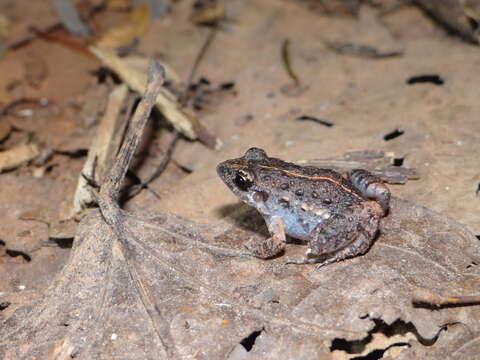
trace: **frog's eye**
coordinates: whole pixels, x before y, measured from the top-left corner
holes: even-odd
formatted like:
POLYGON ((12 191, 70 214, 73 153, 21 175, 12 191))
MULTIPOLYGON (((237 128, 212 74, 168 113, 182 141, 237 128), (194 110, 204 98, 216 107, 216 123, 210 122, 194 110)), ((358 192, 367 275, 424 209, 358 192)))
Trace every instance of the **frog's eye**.
POLYGON ((238 188, 243 191, 247 191, 253 184, 253 176, 248 172, 244 170, 238 170, 233 180, 233 181, 238 188))

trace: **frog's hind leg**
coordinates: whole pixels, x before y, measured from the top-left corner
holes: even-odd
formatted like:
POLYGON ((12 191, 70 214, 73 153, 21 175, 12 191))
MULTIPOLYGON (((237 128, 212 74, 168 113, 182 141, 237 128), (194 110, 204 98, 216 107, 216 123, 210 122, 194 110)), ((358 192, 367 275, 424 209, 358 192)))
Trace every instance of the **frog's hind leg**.
POLYGON ((363 229, 354 241, 342 249, 336 252, 330 257, 320 262, 317 261, 318 264, 314 267, 317 269, 330 264, 336 262, 349 258, 365 254, 372 244, 375 236, 369 236, 363 229))
POLYGON ((382 209, 382 216, 384 216, 388 213, 390 198, 390 191, 380 178, 363 169, 355 169, 348 172, 348 178, 353 184, 361 193, 361 194, 367 198, 372 199, 378 202, 382 209))
MULTIPOLYGON (((373 216, 362 222, 351 221, 346 217, 338 214, 318 225, 312 232, 309 247, 306 253, 306 258, 299 261, 293 261, 288 263, 295 264, 307 264, 318 263, 317 268, 355 256, 364 254, 371 246, 375 238, 377 232, 379 216, 373 216)), ((368 207, 361 211, 369 212, 368 207)))
POLYGON ((324 252, 322 253, 316 253, 310 246, 306 253, 306 257, 298 261, 290 261, 286 264, 318 264, 314 267, 318 269, 327 265, 344 260, 344 259, 349 258, 366 253, 372 244, 374 237, 368 236, 370 235, 363 231, 357 234, 357 238, 352 241, 348 245, 333 253, 324 252))

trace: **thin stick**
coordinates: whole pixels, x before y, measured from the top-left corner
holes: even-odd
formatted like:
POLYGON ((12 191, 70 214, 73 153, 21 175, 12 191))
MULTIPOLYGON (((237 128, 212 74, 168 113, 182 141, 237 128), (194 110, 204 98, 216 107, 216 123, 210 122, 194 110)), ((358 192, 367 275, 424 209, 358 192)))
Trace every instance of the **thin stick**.
POLYGON ((152 109, 155 103, 156 98, 159 94, 165 78, 165 72, 162 66, 157 61, 152 61, 149 67, 147 88, 141 102, 139 104, 131 122, 131 127, 127 132, 126 137, 121 147, 116 160, 105 178, 105 181, 100 192, 100 198, 116 202, 118 201, 121 186, 136 149, 152 109))
POLYGON ((187 80, 186 88, 181 100, 181 104, 184 105, 188 102, 188 97, 189 89, 192 83, 193 79, 202 60, 213 40, 218 30, 217 26, 214 26, 211 30, 199 52, 196 57, 193 65, 187 80))
POLYGON ((289 48, 290 42, 288 38, 283 41, 281 51, 282 58, 282 62, 286 71, 288 75, 293 81, 296 86, 300 85, 300 81, 298 77, 294 72, 292 68, 290 54, 289 48))
POLYGON ((418 288, 413 291, 412 298, 412 302, 414 303, 431 305, 432 306, 439 307, 449 305, 480 305, 480 296, 443 296, 436 293, 428 289, 422 288, 418 288))
POLYGON ((129 191, 128 200, 134 197, 139 193, 145 188, 164 171, 170 160, 177 140, 178 140, 180 134, 178 131, 174 130, 172 137, 168 145, 167 149, 163 155, 160 162, 153 173, 152 173, 143 181, 139 184, 132 186, 129 191))

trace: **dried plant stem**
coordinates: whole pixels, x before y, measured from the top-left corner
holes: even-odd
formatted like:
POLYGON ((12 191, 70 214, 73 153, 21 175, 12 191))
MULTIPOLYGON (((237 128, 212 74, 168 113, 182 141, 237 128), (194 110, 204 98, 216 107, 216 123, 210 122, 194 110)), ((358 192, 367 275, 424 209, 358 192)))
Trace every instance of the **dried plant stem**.
POLYGON ((100 197, 105 200, 118 201, 120 189, 133 156, 142 134, 156 99, 161 90, 165 77, 163 68, 158 62, 152 61, 150 65, 147 87, 144 95, 135 112, 125 139, 122 145, 115 161, 106 177, 100 193, 100 197))
POLYGON ((120 246, 132 281, 156 332, 158 340, 161 344, 169 359, 179 359, 171 334, 161 311, 156 304, 146 277, 136 265, 142 261, 129 242, 136 236, 126 226, 124 215, 119 206, 119 197, 122 184, 151 112, 157 97, 161 90, 165 77, 165 70, 157 61, 151 61, 149 68, 146 90, 136 110, 116 159, 107 173, 98 198, 101 214, 109 226, 120 246))
POLYGON ((145 188, 164 171, 169 162, 171 158, 172 153, 180 134, 175 129, 166 150, 161 159, 160 162, 154 171, 144 180, 139 184, 137 184, 131 187, 128 195, 128 199, 132 198, 141 192, 141 190, 145 188))
POLYGON ((443 296, 436 293, 428 289, 422 288, 418 288, 413 291, 412 298, 413 303, 421 304, 425 304, 438 307, 450 305, 480 305, 480 296, 443 296))

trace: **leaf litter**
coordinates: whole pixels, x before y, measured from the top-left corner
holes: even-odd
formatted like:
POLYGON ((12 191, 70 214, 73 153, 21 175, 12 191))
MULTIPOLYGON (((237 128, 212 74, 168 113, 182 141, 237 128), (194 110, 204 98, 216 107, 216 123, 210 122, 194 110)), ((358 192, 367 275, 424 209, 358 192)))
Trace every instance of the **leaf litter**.
MULTIPOLYGON (((125 238, 99 234, 110 231, 98 211, 93 211, 83 220, 69 263, 51 286, 50 293, 20 292, 0 295, 0 311, 1 335, 10 334, 0 346, 0 354, 38 353, 40 358, 99 358, 129 358, 131 348, 144 352, 142 358, 175 357, 222 358, 270 358, 328 358, 332 355, 359 358, 378 358, 385 356, 404 358, 444 358, 446 353, 455 358, 473 358, 478 352, 478 329, 471 325, 479 319, 474 307, 445 306, 438 310, 413 304, 416 289, 423 287, 434 294, 447 294, 452 297, 478 293, 478 256, 472 236, 462 227, 439 215, 409 203, 394 201, 391 215, 384 223, 384 230, 368 255, 335 265, 328 272, 315 272, 309 267, 284 266, 287 258, 305 250, 300 244, 291 244, 283 257, 266 262, 246 257, 242 248, 247 239, 265 231, 263 220, 255 213, 235 204, 223 223, 209 227, 166 214, 121 214, 125 219, 125 238), (183 333, 175 327, 175 319, 191 315, 193 320, 185 322, 183 333), (216 318, 215 306, 235 308, 216 318), (235 329, 227 331, 228 339, 217 335, 233 323, 235 329), (122 333, 107 327, 111 316, 122 333), (381 285, 381 291, 376 288, 364 295, 371 283, 381 285), (278 329, 272 316, 282 321, 286 328, 278 329), (358 315, 357 301, 369 311, 358 315), (142 224, 147 224, 153 234, 145 234, 142 224), (64 333, 58 335, 51 330, 58 325, 64 333), (315 296, 322 284, 328 289, 315 296), (310 299, 311 306, 297 310, 310 299), (83 245, 99 251, 93 255, 83 245), (399 221, 401 225, 390 227, 393 221, 399 221), (191 344, 181 336, 194 338, 191 344), (137 328, 145 326, 146 331, 136 332, 137 328), (389 352, 394 348, 400 351, 396 355, 389 352), (58 321, 61 314, 69 321, 58 321), (458 249, 446 246, 459 243, 458 249), (298 322, 310 325, 301 329, 298 322), (88 322, 92 315, 98 323, 88 322), (73 326, 67 337, 65 330, 73 326), (41 294, 50 294, 44 301, 41 294), (340 291, 350 291, 348 297, 340 291), (332 327, 322 328, 323 322, 332 327), (229 301, 217 302, 219 297, 229 301), (95 243, 104 238, 105 243, 95 243), (344 279, 347 273, 352 279, 344 279), (104 315, 112 308, 112 314, 104 315)), ((8 250, 0 260, 8 259, 8 250)))
POLYGON ((121 210, 117 203, 122 181, 160 87, 162 70, 157 65, 143 100, 138 107, 119 155, 97 196, 101 208, 87 212, 79 225, 69 260, 44 292, 26 295, 19 293, 0 293, 0 356, 5 359, 32 358, 60 359, 69 358, 87 359, 98 358, 135 359, 161 358, 236 359, 260 358, 265 359, 332 359, 332 350, 348 352, 359 342, 367 343, 382 323, 386 336, 400 326, 410 334, 397 359, 421 358, 451 354, 452 358, 468 358, 477 352, 479 307, 450 307, 437 311, 412 305, 412 292, 420 286, 439 293, 473 293, 478 287, 479 260, 478 240, 463 226, 435 212, 400 199, 393 199, 389 216, 383 221, 379 238, 366 255, 328 266, 319 271, 310 266, 285 265, 288 259, 297 257, 306 250, 301 244, 289 244, 285 255, 266 261, 246 256, 243 245, 248 237, 262 238, 265 230, 262 218, 251 209, 236 205, 225 210, 224 220, 214 226, 200 224, 166 213, 131 213, 121 210))

